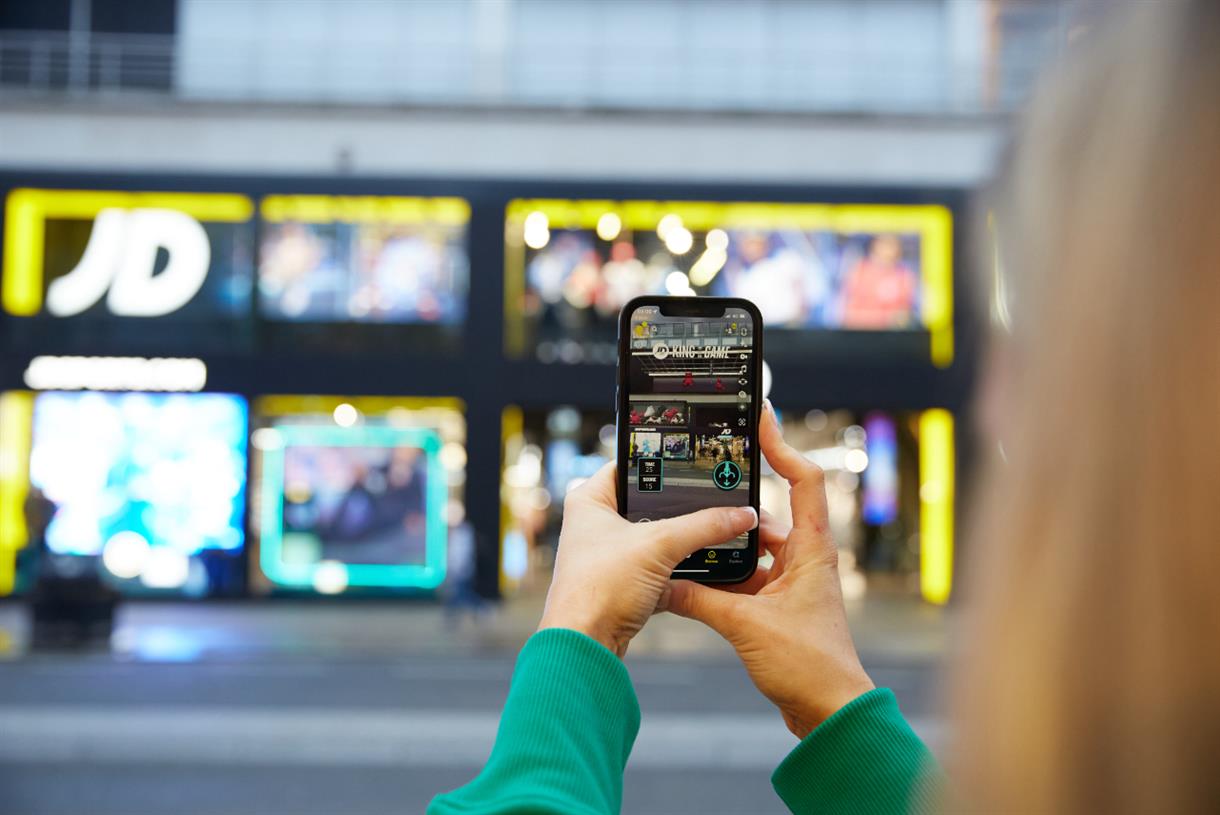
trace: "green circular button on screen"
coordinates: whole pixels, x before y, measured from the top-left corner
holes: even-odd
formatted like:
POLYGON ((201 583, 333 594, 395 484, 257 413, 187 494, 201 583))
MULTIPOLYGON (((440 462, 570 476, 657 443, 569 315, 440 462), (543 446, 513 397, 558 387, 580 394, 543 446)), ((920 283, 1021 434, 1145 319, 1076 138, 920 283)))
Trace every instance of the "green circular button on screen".
POLYGON ((742 476, 740 467, 735 463, 731 461, 724 461, 717 464, 713 471, 713 480, 717 487, 723 490, 732 490, 740 483, 742 476))

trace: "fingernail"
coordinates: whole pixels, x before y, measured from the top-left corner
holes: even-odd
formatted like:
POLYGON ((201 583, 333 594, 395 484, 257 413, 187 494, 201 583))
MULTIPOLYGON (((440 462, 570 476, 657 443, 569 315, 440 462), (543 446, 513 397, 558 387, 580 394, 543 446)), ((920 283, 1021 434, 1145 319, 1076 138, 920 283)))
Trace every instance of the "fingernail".
POLYGON ((778 426, 778 419, 774 407, 769 398, 764 400, 765 408, 771 419, 778 426))
POLYGON ((773 406, 769 398, 764 400, 764 404, 766 411, 770 418, 771 423, 778 429, 780 426, 778 419, 773 406))
POLYGON ((752 530, 758 525, 758 512, 752 507, 742 507, 734 510, 733 519, 736 526, 744 526, 748 523, 747 530, 752 530))

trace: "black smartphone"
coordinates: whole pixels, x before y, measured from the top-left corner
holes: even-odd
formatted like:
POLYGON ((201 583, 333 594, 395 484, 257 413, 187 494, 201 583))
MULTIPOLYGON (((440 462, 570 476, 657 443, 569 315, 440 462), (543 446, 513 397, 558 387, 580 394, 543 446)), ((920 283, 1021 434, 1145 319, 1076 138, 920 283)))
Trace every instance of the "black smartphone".
MULTIPOLYGON (((681 515, 712 506, 751 506, 759 510, 759 454, 757 435, 762 388, 762 319, 756 306, 740 298, 644 296, 629 301, 620 313, 616 404, 619 513, 630 521, 644 523, 681 515)), ((740 583, 754 573, 758 556, 758 529, 727 543, 695 552, 678 565, 672 576, 704 582, 740 583)))

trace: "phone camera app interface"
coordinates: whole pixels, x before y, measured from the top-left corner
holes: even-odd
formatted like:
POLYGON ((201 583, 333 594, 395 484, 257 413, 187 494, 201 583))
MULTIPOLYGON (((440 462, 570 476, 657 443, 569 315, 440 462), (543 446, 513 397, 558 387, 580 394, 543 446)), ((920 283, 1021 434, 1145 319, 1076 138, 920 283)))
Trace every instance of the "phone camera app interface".
MULTIPOLYGON (((750 450, 753 415, 754 325, 748 312, 730 307, 719 317, 663 316, 657 306, 642 306, 632 313, 630 323, 628 389, 626 421, 630 431, 628 474, 627 519, 634 521, 651 521, 681 515, 712 506, 748 506, 750 502, 750 450)), ((715 548, 729 552, 708 551, 704 557, 709 567, 720 561, 739 562, 741 549, 748 547, 748 535, 715 548)))

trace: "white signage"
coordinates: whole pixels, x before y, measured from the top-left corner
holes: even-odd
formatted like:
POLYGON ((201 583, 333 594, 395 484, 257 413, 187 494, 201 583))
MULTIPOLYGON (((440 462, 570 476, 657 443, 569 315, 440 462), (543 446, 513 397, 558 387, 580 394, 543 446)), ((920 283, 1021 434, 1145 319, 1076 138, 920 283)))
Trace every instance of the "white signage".
POLYGON ((197 294, 206 278, 210 262, 210 247, 205 230, 197 220, 182 212, 170 209, 132 209, 106 208, 97 213, 83 256, 72 271, 50 283, 46 299, 46 310, 57 316, 74 316, 95 305, 105 296, 108 309, 117 316, 148 317, 166 315, 181 308, 197 294), (158 249, 165 249, 169 261, 162 271, 154 275, 158 249))
POLYGON ((24 374, 25 385, 34 390, 162 391, 201 391, 206 384, 207 372, 205 362, 196 358, 87 357, 37 356, 30 362, 24 374))

